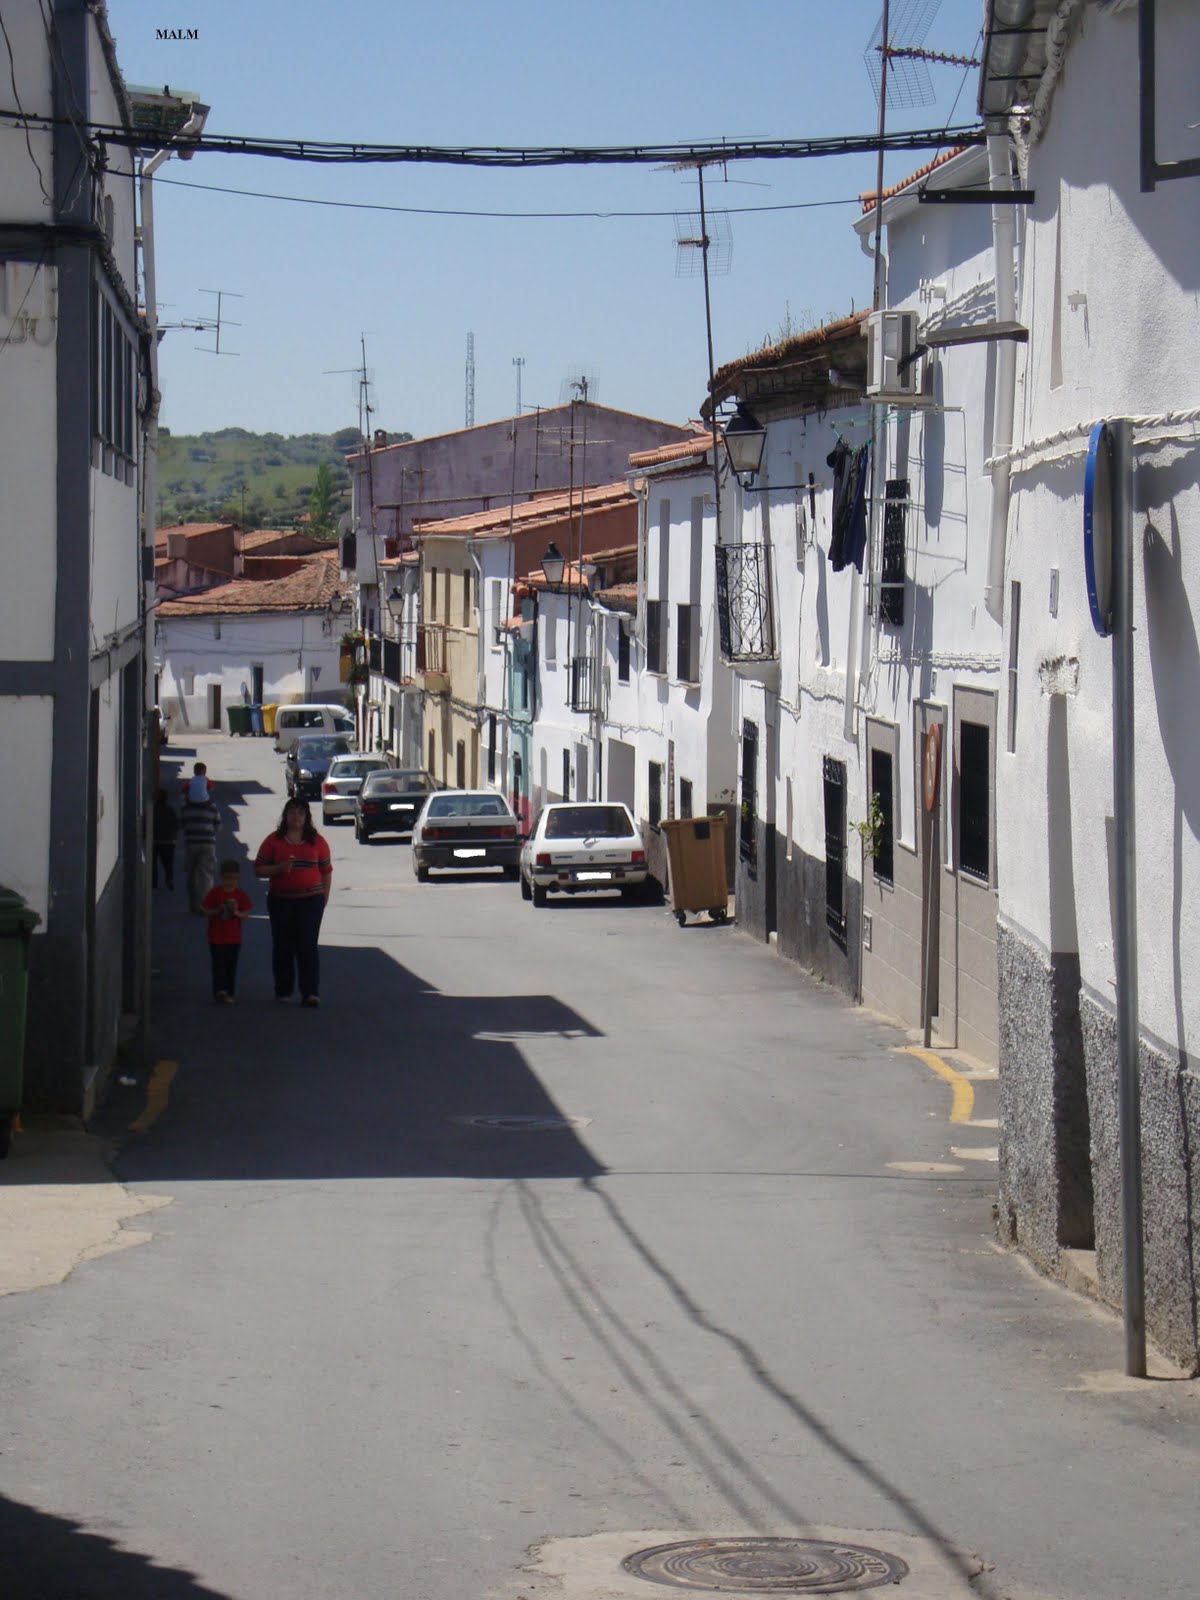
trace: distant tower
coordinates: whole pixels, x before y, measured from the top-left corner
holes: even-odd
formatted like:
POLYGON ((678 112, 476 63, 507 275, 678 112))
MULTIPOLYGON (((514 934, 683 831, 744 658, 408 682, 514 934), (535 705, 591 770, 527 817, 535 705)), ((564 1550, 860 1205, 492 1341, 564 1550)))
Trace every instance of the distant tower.
POLYGON ((516 417, 520 417, 522 410, 522 369, 525 362, 525 357, 514 357, 512 363, 516 369, 516 417))
POLYGON ((468 332, 466 346, 465 393, 465 426, 469 428, 475 425, 475 375, 474 332, 468 332))

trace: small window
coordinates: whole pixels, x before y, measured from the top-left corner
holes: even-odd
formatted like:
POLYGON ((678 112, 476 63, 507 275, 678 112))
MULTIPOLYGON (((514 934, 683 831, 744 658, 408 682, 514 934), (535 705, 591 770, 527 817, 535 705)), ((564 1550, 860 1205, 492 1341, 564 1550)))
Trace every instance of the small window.
POLYGON ((846 825, 845 796, 845 764, 826 757, 823 762, 826 901, 826 924, 838 942, 845 941, 846 927, 844 897, 845 877, 846 825))
POLYGON ((664 602, 657 600, 649 600, 646 609, 646 668, 649 673, 660 674, 665 673, 665 643, 663 622, 664 602))
POLYGON ((648 768, 648 817, 650 828, 658 830, 662 819, 663 769, 662 763, 650 762, 648 768))
POLYGON ((470 568, 463 570, 462 579, 462 627, 469 628, 472 618, 472 607, 471 603, 472 587, 472 573, 470 568))
POLYGON ((990 777, 990 732, 987 725, 963 720, 960 725, 958 808, 957 828, 959 847, 959 866, 964 873, 988 883, 991 874, 990 777))
POLYGON ((889 751, 876 748, 871 751, 870 776, 872 802, 877 802, 879 824, 872 864, 874 876, 880 881, 890 884, 894 882, 894 817, 893 794, 893 758, 889 751))
POLYGON ((684 819, 693 817, 693 786, 690 780, 681 778, 679 785, 679 816, 684 819))
POLYGON ((743 722, 741 757, 741 800, 739 824, 739 856, 753 870, 757 863, 757 798, 756 794, 758 730, 756 724, 748 720, 743 722))
POLYGON ((883 622, 895 626, 902 625, 904 618, 906 535, 910 490, 909 479, 887 480, 885 491, 881 572, 880 615, 883 622))
POLYGON ((695 683, 698 679, 698 607, 688 604, 680 604, 677 609, 677 680, 683 683, 695 683))
POLYGON ((630 682, 630 635, 627 623, 623 619, 618 622, 617 655, 618 659, 618 681, 625 683, 630 682))

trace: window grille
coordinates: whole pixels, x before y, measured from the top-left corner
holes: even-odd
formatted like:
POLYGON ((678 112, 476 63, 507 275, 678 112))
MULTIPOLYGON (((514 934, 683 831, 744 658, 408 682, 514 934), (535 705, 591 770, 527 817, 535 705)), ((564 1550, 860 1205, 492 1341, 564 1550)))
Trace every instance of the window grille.
POLYGON ((741 799, 739 836, 739 856, 753 870, 757 864, 757 796, 756 792, 758 728, 753 722, 745 721, 743 725, 742 744, 741 799))
POLYGON ((648 818, 650 827, 655 830, 659 828, 662 817, 663 768, 661 763, 650 762, 648 770, 648 818))
POLYGON ((823 762, 826 900, 826 922, 829 929, 839 941, 844 941, 846 932, 844 881, 846 844, 845 764, 826 757, 823 762))
POLYGON ((910 484, 907 478, 888 480, 885 487, 880 595, 880 617, 884 623, 899 627, 904 621, 906 533, 910 500, 910 484))
POLYGON ((693 817, 693 786, 690 780, 681 778, 679 785, 679 814, 681 818, 686 819, 693 817))
POLYGON ((649 600, 646 609, 646 645, 647 657, 646 668, 648 672, 660 674, 665 673, 665 643, 663 623, 663 602, 658 600, 649 600))
POLYGON ((627 623, 622 619, 618 625, 617 653, 618 657, 618 681, 625 683, 630 682, 630 635, 627 623))
POLYGON ((677 680, 686 684, 698 682, 698 640, 699 608, 690 604, 680 604, 677 609, 677 651, 676 672, 677 680))
POLYGON ((963 720, 960 724, 959 735, 958 833, 960 867, 962 871, 985 882, 990 880, 991 821, 990 816, 990 733, 988 726, 963 720))
POLYGON ((890 752, 876 748, 871 751, 871 798, 877 799, 881 820, 875 843, 875 850, 872 863, 874 876, 881 881, 891 884, 894 880, 894 827, 893 760, 890 752))
POLYGON ((717 545, 716 550, 716 600, 722 654, 731 661, 773 660, 776 654, 770 586, 769 551, 763 544, 717 545))

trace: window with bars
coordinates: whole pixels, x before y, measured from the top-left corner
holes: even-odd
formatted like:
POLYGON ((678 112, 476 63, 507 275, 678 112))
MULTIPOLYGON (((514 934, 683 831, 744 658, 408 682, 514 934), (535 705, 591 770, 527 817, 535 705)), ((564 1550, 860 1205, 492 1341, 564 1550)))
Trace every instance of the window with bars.
POLYGON ((741 800, 739 822, 739 856, 753 870, 757 863, 757 757, 758 729, 754 723, 748 720, 743 722, 741 746, 741 800))
POLYGON ((648 768, 648 818, 650 827, 655 830, 659 828, 662 818, 663 774, 662 763, 650 762, 648 768))
POLYGON ((823 778, 825 857, 826 922, 831 933, 840 941, 844 941, 846 933, 845 904, 845 860, 846 848, 845 763, 826 757, 823 761, 823 778))
POLYGON ((880 617, 883 622, 895 626, 903 624, 906 571, 906 533, 910 500, 910 484, 907 477, 886 481, 883 521, 880 600, 880 617))
POLYGON ((990 730, 987 725, 963 720, 959 728, 959 758, 957 824, 960 870, 987 883, 991 879, 991 817, 990 730))
POLYGON ((569 748, 562 751, 562 782, 561 795, 563 800, 570 800, 571 778, 571 756, 569 748))
POLYGON ((628 625, 624 620, 620 620, 618 626, 617 652, 618 664, 618 681, 626 683, 630 681, 630 661, 631 657, 630 642, 630 634, 628 625))
POLYGON ((871 796, 878 804, 879 824, 872 863, 875 878, 891 885, 894 880, 894 823, 893 758, 890 751, 877 748, 871 750, 870 771, 871 796))
POLYGON ((676 676, 678 681, 689 684, 699 680, 699 608, 691 604, 680 604, 677 609, 677 649, 676 676))
POLYGON ((693 786, 690 780, 681 778, 679 784, 679 814, 681 818, 686 819, 693 817, 693 786))
POLYGON ((651 673, 664 674, 666 669, 666 645, 664 623, 664 603, 659 600, 648 600, 646 607, 646 670, 651 673))
POLYGON ((488 720, 487 782, 494 785, 496 776, 497 738, 497 720, 495 714, 489 713, 488 720))

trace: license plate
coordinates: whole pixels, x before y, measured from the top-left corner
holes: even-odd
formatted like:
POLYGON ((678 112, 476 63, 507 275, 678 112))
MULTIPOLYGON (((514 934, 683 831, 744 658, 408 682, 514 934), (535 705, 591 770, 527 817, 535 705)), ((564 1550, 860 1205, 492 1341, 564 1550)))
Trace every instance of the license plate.
POLYGON ((393 811, 398 811, 411 812, 414 808, 410 805, 395 803, 388 808, 393 811))
POLYGON ((481 848, 458 848, 453 851, 455 856, 461 858, 476 858, 486 856, 486 850, 481 848))
POLYGON ((610 881, 612 876, 611 872, 607 871, 581 871, 576 874, 577 881, 610 881))

